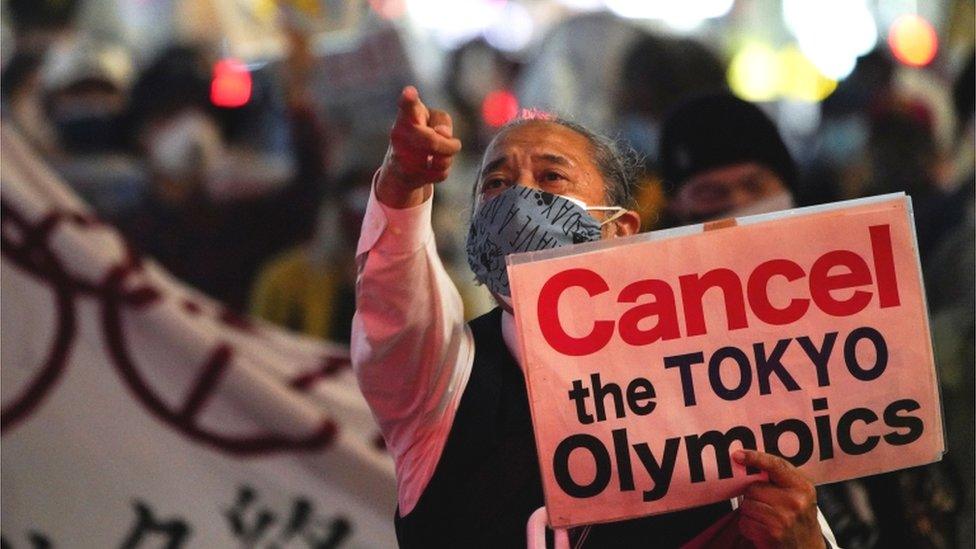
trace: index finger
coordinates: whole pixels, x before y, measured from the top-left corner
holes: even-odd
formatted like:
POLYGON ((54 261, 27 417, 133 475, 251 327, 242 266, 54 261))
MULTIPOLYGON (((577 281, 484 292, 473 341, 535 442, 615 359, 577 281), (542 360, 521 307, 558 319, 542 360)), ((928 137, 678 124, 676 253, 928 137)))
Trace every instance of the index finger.
POLYGON ((737 462, 744 465, 755 467, 767 473, 769 481, 781 487, 804 486, 807 481, 800 471, 784 458, 768 453, 745 449, 734 452, 732 457, 737 462))
POLYGON ((398 100, 398 119, 402 120, 411 124, 420 125, 426 125, 429 114, 428 110, 420 99, 418 90, 413 86, 406 86, 403 90, 398 100))
POLYGON ((453 137, 453 123, 449 114, 444 111, 436 109, 431 109, 429 112, 429 116, 428 125, 440 134, 448 138, 453 137))

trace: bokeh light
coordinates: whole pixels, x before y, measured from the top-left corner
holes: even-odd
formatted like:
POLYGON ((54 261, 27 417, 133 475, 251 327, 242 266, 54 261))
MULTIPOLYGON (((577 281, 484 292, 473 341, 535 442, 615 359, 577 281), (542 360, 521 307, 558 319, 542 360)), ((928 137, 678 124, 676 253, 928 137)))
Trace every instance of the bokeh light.
POLYGON ((779 51, 780 79, 779 91, 781 96, 786 99, 809 102, 819 102, 829 96, 837 87, 837 81, 827 77, 795 45, 790 45, 779 51))
POLYGON ((219 61, 214 65, 210 96, 212 103, 217 107, 236 108, 245 105, 250 99, 252 91, 252 78, 247 66, 240 60, 232 58, 227 58, 219 61))
POLYGON ((602 9, 606 6, 603 0, 557 0, 557 3, 576 11, 593 11, 602 9))
POLYGON ((527 46, 532 39, 535 27, 532 17, 527 8, 518 2, 507 2, 502 9, 496 21, 483 32, 484 37, 489 44, 502 51, 511 52, 516 52, 527 46))
POLYGON ((936 31, 930 23, 920 16, 914 15, 902 15, 891 25, 888 35, 888 43, 894 56, 901 62, 909 66, 920 67, 929 64, 934 58, 938 50, 938 39, 936 31))
POLYGON ((728 71, 728 82, 733 92, 741 98, 750 101, 769 101, 775 99, 778 95, 780 76, 779 58, 774 50, 767 45, 760 43, 750 43, 745 46, 734 55, 730 63, 728 71))
POLYGON ((783 0, 783 19, 796 39, 801 50, 824 75, 832 79, 841 80, 853 71, 858 57, 871 51, 877 43, 878 35, 875 19, 864 0, 823 0, 815 3, 805 0, 783 0))
POLYGON ((669 25, 678 29, 687 30, 693 28, 705 20, 725 16, 732 8, 735 0, 699 0, 695 1, 679 0, 606 0, 606 7, 614 13, 622 17, 636 19, 658 19, 669 25))
POLYGON ((485 123, 489 126, 495 128, 502 126, 515 118, 519 112, 518 98, 510 91, 502 89, 490 92, 485 98, 482 104, 482 117, 485 123))
POLYGON ((477 37, 501 19, 507 4, 508 0, 455 0, 451 1, 433 0, 407 0, 406 13, 414 24, 421 29, 430 33, 439 45, 448 49, 452 49, 467 41, 477 37))
POLYGON ((783 99, 808 102, 817 102, 823 100, 833 92, 837 85, 837 81, 824 75, 804 53, 793 43, 777 51, 768 45, 760 42, 752 42, 740 49, 732 58, 728 72, 728 83, 733 92, 742 99, 759 102, 771 101, 783 99))

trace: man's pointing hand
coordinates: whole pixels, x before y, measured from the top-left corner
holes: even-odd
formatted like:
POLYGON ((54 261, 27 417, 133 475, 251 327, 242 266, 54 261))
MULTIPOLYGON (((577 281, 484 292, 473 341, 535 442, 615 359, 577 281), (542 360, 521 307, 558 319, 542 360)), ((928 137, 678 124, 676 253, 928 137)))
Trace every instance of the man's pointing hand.
POLYGON ((448 176, 454 156, 461 150, 461 142, 453 136, 453 127, 450 115, 443 111, 428 108, 420 99, 418 91, 412 86, 406 86, 398 99, 398 114, 390 134, 390 145, 380 171, 376 192, 381 203, 394 208, 404 208, 419 205, 430 195, 433 183, 444 181, 448 176))

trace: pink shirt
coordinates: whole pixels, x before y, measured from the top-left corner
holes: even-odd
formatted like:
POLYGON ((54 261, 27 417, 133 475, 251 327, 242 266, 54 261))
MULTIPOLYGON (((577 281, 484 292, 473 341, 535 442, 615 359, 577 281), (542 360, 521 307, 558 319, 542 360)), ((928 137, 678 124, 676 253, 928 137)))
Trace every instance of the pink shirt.
POLYGON ((462 393, 470 374, 474 356, 473 337, 464 320, 463 304, 437 253, 431 223, 431 198, 414 208, 396 209, 383 206, 371 192, 357 249, 357 310, 353 321, 351 347, 352 361, 362 391, 380 427, 395 463, 400 514, 405 515, 412 510, 434 472, 449 433, 462 393))

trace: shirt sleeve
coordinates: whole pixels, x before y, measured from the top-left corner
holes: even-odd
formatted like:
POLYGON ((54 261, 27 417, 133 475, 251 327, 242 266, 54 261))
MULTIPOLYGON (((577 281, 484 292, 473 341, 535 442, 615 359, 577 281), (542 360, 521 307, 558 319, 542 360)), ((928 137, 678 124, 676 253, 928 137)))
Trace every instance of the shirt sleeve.
POLYGON ((824 541, 827 549, 840 549, 832 530, 823 514, 818 506, 817 510, 818 520, 824 541))
POLYGON ((403 516, 412 510, 431 477, 441 454, 473 362, 473 338, 464 320, 462 302, 437 253, 431 222, 432 197, 419 206, 403 209, 388 208, 376 199, 375 184, 368 203, 356 255, 358 273, 356 287, 357 310, 353 320, 351 344, 352 363, 362 391, 380 427, 395 462, 400 512, 403 516))

